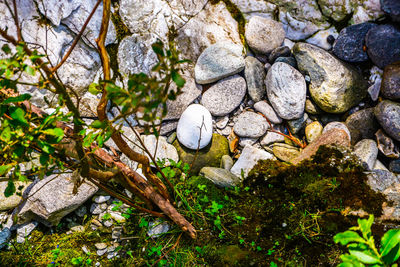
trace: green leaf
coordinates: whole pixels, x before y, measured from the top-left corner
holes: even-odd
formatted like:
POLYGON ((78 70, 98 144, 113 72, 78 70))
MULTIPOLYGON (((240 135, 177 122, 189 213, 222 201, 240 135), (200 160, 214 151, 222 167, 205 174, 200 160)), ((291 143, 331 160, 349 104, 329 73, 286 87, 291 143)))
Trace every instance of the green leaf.
POLYGON ((11 180, 12 179, 8 180, 8 183, 6 188, 4 192, 4 196, 6 197, 10 197, 12 195, 16 192, 16 189, 13 181, 11 180))
POLYGON ((367 264, 371 264, 382 263, 381 260, 374 255, 368 249, 364 249, 362 248, 357 244, 350 244, 349 247, 349 254, 355 257, 361 262, 367 264))
POLYGON ((41 141, 37 141, 37 142, 39 146, 43 151, 44 152, 48 154, 51 154, 55 152, 55 150, 52 146, 45 142, 41 141))
POLYGON ((107 122, 105 121, 101 122, 103 121, 96 120, 95 121, 94 120, 90 126, 93 128, 97 129, 101 129, 99 128, 103 129, 107 124, 107 122))
POLYGON ((7 54, 10 54, 11 53, 11 49, 10 48, 8 45, 9 44, 4 44, 1 49, 3 49, 1 50, 7 54))
POLYGON ((334 238, 333 238, 335 243, 339 243, 342 245, 346 245, 351 242, 357 242, 364 243, 365 241, 359 234, 353 231, 344 231, 346 232, 339 233, 334 236, 334 238))
POLYGON ((388 254, 394 247, 400 243, 400 230, 398 229, 392 229, 388 231, 387 231, 383 237, 382 236, 381 242, 382 246, 381 251, 382 256, 384 256, 388 254))
POLYGON ((179 88, 182 88, 184 85, 186 81, 182 78, 182 77, 177 71, 173 70, 171 74, 172 78, 172 79, 179 88))
POLYGON ((30 94, 22 94, 16 97, 11 97, 7 98, 4 102, 3 100, 3 104, 7 104, 12 103, 22 102, 26 100, 28 100, 32 97, 31 96, 30 94))
POLYGON ((29 66, 26 66, 25 68, 25 72, 30 75, 33 76, 34 76, 36 72, 35 69, 29 66))
POLYGON ((374 216, 371 214, 368 219, 358 219, 358 223, 361 231, 364 237, 368 237, 371 233, 371 227, 373 223, 374 219, 374 216))
POLYGON ((6 174, 13 166, 13 164, 9 164, 5 165, 1 165, 0 168, 0 174, 1 176, 6 174))
POLYGON ((98 94, 102 91, 99 87, 99 84, 95 83, 91 83, 93 84, 90 84, 88 89, 89 93, 94 94, 92 95, 96 95, 98 94))
POLYGON ((348 254, 344 254, 340 257, 343 262, 344 263, 339 264, 338 267, 364 267, 365 265, 363 263, 359 262, 357 258, 354 256, 348 254))
POLYGON ((28 123, 24 116, 25 116, 25 112, 22 108, 16 107, 10 107, 10 116, 15 120, 20 122, 25 125, 28 125, 28 123))
POLYGON ((152 47, 153 51, 158 55, 164 57, 165 55, 163 49, 163 43, 160 41, 157 42, 152 45, 152 47))
POLYGON ((51 129, 47 129, 43 130, 43 133, 57 137, 63 137, 64 135, 64 131, 60 128, 49 128, 51 129))
POLYGON ((42 165, 46 165, 47 161, 48 163, 49 158, 49 154, 43 153, 41 153, 39 160, 40 164, 42 165))
POLYGON ((0 139, 5 142, 6 142, 10 141, 11 137, 11 129, 10 127, 6 127, 2 132, 0 135, 0 139))

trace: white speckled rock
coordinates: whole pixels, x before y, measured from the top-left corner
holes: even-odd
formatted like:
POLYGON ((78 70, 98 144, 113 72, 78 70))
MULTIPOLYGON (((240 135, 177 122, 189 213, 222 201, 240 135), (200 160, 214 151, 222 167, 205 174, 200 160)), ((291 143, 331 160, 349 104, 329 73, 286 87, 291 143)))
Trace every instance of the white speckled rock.
POLYGON ((259 160, 274 159, 275 157, 270 153, 264 150, 258 149, 254 147, 250 146, 245 146, 239 158, 236 163, 235 163, 231 169, 231 172, 235 175, 241 178, 242 172, 242 170, 245 179, 248 175, 249 171, 256 165, 259 160))
POLYGON ((375 141, 371 139, 364 139, 360 141, 354 146, 354 152, 360 159, 362 163, 366 169, 371 170, 374 168, 375 163, 377 159, 378 152, 378 148, 377 145, 375 141))
POLYGON ((252 100, 256 102, 262 100, 266 94, 265 85, 264 81, 266 76, 266 71, 263 64, 255 58, 248 55, 245 59, 245 68, 244 72, 247 84, 248 89, 248 93, 252 100))
POLYGON ((199 57, 196 63, 195 68, 195 78, 197 83, 202 84, 212 83, 221 79, 232 75, 238 73, 243 70, 245 65, 244 58, 242 54, 242 47, 231 43, 221 42, 210 46, 203 51, 199 57))
POLYGON ((274 109, 265 101, 260 101, 256 103, 253 106, 255 110, 261 113, 268 118, 269 121, 274 124, 278 124, 282 123, 282 119, 278 116, 274 109))
POLYGON ((304 112, 306 97, 306 85, 305 80, 301 73, 291 66, 282 62, 275 63, 269 70, 265 81, 267 90, 267 95, 270 102, 276 112, 281 118, 289 120, 300 118, 304 112))
POLYGON ((263 116, 253 112, 247 111, 245 111, 239 115, 236 122, 234 126, 234 131, 238 136, 243 137, 257 138, 260 137, 265 134, 269 126, 266 120, 263 116))
POLYGON ((282 44, 284 40, 285 36, 285 32, 281 23, 264 17, 257 16, 253 16, 246 25, 245 30, 245 37, 247 42, 250 47, 255 53, 262 54, 268 54, 274 49, 282 44))
POLYGON ((204 92, 202 96, 201 103, 204 107, 208 109, 212 115, 217 116, 223 116, 228 114, 238 107, 243 99, 246 93, 246 82, 243 77, 238 75, 234 75, 223 79, 219 81, 204 92))
POLYGON ((183 112, 179 120, 177 128, 177 137, 180 143, 186 147, 190 149, 199 149, 203 148, 208 145, 212 138, 212 118, 210 112, 206 108, 201 105, 197 104, 192 104, 183 112), (200 128, 201 130, 201 136, 200 133, 200 128))

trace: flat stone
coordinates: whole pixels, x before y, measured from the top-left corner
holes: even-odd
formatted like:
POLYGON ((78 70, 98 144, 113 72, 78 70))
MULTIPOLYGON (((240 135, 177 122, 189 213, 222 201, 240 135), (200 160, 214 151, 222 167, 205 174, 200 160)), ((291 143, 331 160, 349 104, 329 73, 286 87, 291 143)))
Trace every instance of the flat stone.
POLYGON ((239 115, 236 122, 234 126, 234 131, 238 136, 243 137, 257 138, 260 137, 265 134, 269 126, 266 120, 263 116, 253 112, 247 111, 245 111, 239 115))
POLYGON ((384 97, 390 100, 400 100, 400 61, 387 65, 384 69, 384 71, 380 91, 383 97, 384 97))
POLYGON ((388 136, 382 129, 379 129, 375 134, 376 139, 378 146, 379 151, 384 155, 389 158, 399 158, 400 156, 400 150, 398 146, 394 143, 393 139, 388 136))
POLYGON ((107 244, 105 243, 97 243, 96 242, 95 247, 97 250, 102 250, 107 248, 107 244))
POLYGON ((161 222, 161 220, 157 219, 157 220, 153 222, 149 222, 149 229, 147 233, 149 237, 154 238, 160 237, 163 234, 168 232, 170 228, 170 225, 165 221, 161 222))
POLYGON ((248 92, 250 97, 253 101, 257 102, 263 99, 266 93, 265 85, 264 81, 266 76, 266 71, 263 64, 255 58, 248 55, 245 59, 245 67, 244 71, 245 77, 247 84, 248 92))
POLYGON ((233 159, 228 155, 223 155, 221 159, 221 163, 220 168, 222 168, 226 170, 230 170, 232 167, 234 163, 233 164, 233 159))
POLYGON ((382 170, 389 171, 386 167, 381 161, 378 160, 377 159, 373 168, 373 170, 382 170))
POLYGON ((377 26, 376 24, 367 22, 363 23, 349 26, 341 30, 339 35, 334 44, 332 52, 339 58, 345 61, 352 62, 363 62, 369 59, 367 52, 363 48, 364 44, 365 44, 364 40, 369 30, 377 26))
POLYGON ((375 65, 382 69, 386 66, 392 63, 400 60, 400 30, 394 26, 389 24, 380 25, 369 30, 366 36, 365 42, 367 49, 368 55, 375 65))
POLYGON ((227 125, 229 121, 229 116, 225 116, 221 118, 219 118, 216 122, 216 124, 215 124, 218 129, 224 129, 227 125))
POLYGON ((306 84, 304 78, 301 73, 291 66, 285 63, 277 62, 272 65, 267 74, 265 82, 267 90, 267 95, 270 102, 276 112, 281 118, 290 120, 299 118, 303 116, 306 97, 306 84))
POLYGON ((384 100, 379 103, 375 108, 374 112, 377 119, 379 123, 388 135, 395 139, 395 140, 400 141, 400 103, 392 102, 394 101, 384 100))
POLYGON ((314 156, 320 147, 324 145, 328 145, 343 146, 349 148, 350 146, 350 138, 348 134, 344 130, 335 128, 328 131, 324 133, 312 143, 307 146, 301 153, 300 155, 292 160, 291 163, 296 165, 302 161, 309 159, 314 156))
POLYGON ((245 35, 246 41, 249 46, 255 53, 268 55, 273 49, 279 47, 283 43, 285 36, 285 32, 281 23, 264 17, 256 16, 252 16, 245 27, 245 35))
POLYGON ((107 249, 103 249, 101 250, 97 250, 96 253, 98 256, 103 256, 107 251, 107 249))
POLYGON ((253 106, 255 110, 263 114, 270 122, 274 124, 278 124, 282 123, 282 120, 272 107, 265 101, 260 101, 256 103, 253 106))
POLYGON ((200 175, 204 176, 206 178, 211 181, 218 186, 223 187, 233 187, 239 183, 240 181, 239 177, 233 174, 228 170, 222 168, 208 167, 203 167, 200 171, 200 175))
POLYGON ((320 122, 316 121, 314 121, 306 126, 305 131, 305 135, 308 143, 312 143, 314 141, 322 134, 323 128, 323 127, 320 122))
POLYGON ((221 42, 223 43, 217 43, 208 47, 202 52, 197 61, 195 67, 195 78, 197 83, 202 84, 206 84, 211 83, 232 75, 238 73, 244 69, 245 65, 244 59, 242 55, 242 47, 231 43, 221 42))
POLYGON ((57 225, 64 216, 72 212, 93 196, 98 191, 97 187, 88 181, 84 180, 82 184, 78 188, 76 194, 73 194, 75 174, 54 174, 41 180, 34 185, 27 194, 27 200, 22 206, 18 214, 19 223, 24 223, 33 219, 42 223, 48 226, 57 225))
POLYGON ((378 149, 377 145, 375 141, 371 139, 364 139, 360 141, 354 146, 354 153, 358 156, 362 163, 364 167, 368 170, 372 170, 375 164, 377 157, 378 153, 378 149))
POLYGON ((38 222, 34 221, 27 223, 17 226, 17 241, 18 243, 22 243, 24 242, 26 237, 29 236, 32 231, 38 226, 38 222))
POLYGON ((353 143, 357 142, 362 139, 370 139, 374 137, 375 132, 379 129, 379 125, 374 115, 374 108, 366 108, 368 109, 363 109, 356 112, 352 114, 346 119, 345 123, 347 127, 351 134, 352 141, 353 143))
POLYGON ((352 139, 351 134, 349 130, 345 124, 341 122, 335 121, 334 122, 330 122, 327 124, 325 126, 322 132, 323 134, 327 132, 332 129, 339 129, 344 130, 349 137, 350 141, 352 139))
POLYGON ((249 145, 251 146, 255 144, 258 140, 258 138, 241 137, 239 141, 239 146, 242 147, 246 147, 244 146, 249 145))
POLYGON ((283 143, 275 143, 273 146, 273 154, 279 159, 286 162, 289 162, 293 159, 299 156, 300 152, 297 148, 287 144, 283 143))
POLYGON ((77 225, 72 227, 69 229, 73 232, 81 232, 81 233, 85 231, 85 227, 81 225, 77 225))
POLYGON ((250 171, 257 163, 260 160, 274 159, 274 156, 270 153, 264 150, 258 149, 254 147, 250 146, 245 146, 239 158, 236 162, 231 169, 231 172, 235 175, 239 177, 242 177, 242 171, 243 173, 243 178, 247 178, 248 174, 250 171))
POLYGON ((268 131, 266 135, 261 139, 260 143, 262 146, 266 146, 275 143, 280 143, 285 141, 285 139, 283 135, 279 134, 274 132, 268 131))
POLYGON ((246 94, 246 82, 244 78, 238 75, 234 75, 223 79, 219 81, 204 92, 202 96, 201 103, 212 115, 217 116, 223 116, 228 114, 238 107, 246 94))
POLYGON ((388 0, 381 0, 381 7, 383 11, 391 17, 393 21, 400 22, 400 4, 398 1, 388 0))
POLYGON ((111 197, 112 196, 106 195, 98 195, 100 196, 95 196, 93 200, 94 202, 99 204, 107 202, 111 197))
POLYGON ((190 149, 201 149, 205 147, 210 143, 212 136, 212 118, 210 112, 206 108, 201 105, 197 104, 192 104, 183 112, 179 120, 177 128, 177 138, 181 144, 190 149))
POLYGON ((33 182, 27 182, 29 183, 17 181, 14 182, 15 187, 18 191, 9 197, 5 197, 4 192, 8 185, 8 181, 2 181, 4 182, 0 182, 0 211, 5 211, 10 210, 16 207, 21 202, 22 198, 22 197, 16 194, 17 192, 23 193, 29 186, 33 182), (21 185, 22 189, 18 190, 18 189, 21 185))
POLYGON ((100 214, 107 208, 103 206, 103 205, 95 203, 93 203, 90 208, 90 212, 95 215, 100 214))
POLYGON ((221 135, 214 133, 211 141, 205 148, 201 149, 196 152, 196 150, 189 149, 180 144, 177 139, 173 144, 178 152, 179 157, 182 162, 190 165, 193 163, 192 169, 190 170, 190 174, 197 175, 201 168, 205 166, 216 167, 220 166, 221 159, 223 155, 229 155, 229 146, 227 138, 221 135))
POLYGON ((324 50, 313 45, 302 43, 298 43, 293 47, 293 52, 296 58, 298 65, 300 71, 309 75, 311 80, 309 87, 310 94, 317 105, 326 112, 333 113, 341 113, 346 111, 361 101, 367 95, 367 85, 362 76, 354 67, 342 62, 324 50))

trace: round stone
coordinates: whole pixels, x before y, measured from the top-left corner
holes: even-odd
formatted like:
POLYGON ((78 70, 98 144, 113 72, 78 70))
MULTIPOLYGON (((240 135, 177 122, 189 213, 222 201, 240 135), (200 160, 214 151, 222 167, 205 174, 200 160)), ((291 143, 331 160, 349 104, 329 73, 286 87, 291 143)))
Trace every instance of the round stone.
POLYGON ((320 122, 316 121, 314 121, 306 126, 305 131, 305 135, 308 143, 312 143, 315 140, 322 134, 323 128, 323 127, 320 122))
POLYGON ((241 46, 230 43, 223 42, 221 43, 217 43, 208 47, 202 52, 197 61, 194 69, 196 82, 200 84, 206 84, 211 83, 232 75, 238 73, 243 70, 245 66, 244 59, 242 55, 243 48, 241 46))
POLYGON ((204 92, 202 96, 201 103, 212 115, 217 116, 223 116, 228 114, 238 107, 243 99, 246 93, 246 83, 244 78, 238 75, 234 75, 223 79, 219 81, 204 92))
POLYGON ((304 43, 298 43, 293 47, 293 52, 296 58, 299 69, 302 73, 307 73, 310 77, 310 81, 309 90, 312 98, 319 107, 326 112, 331 113, 341 113, 345 112, 358 103, 367 95, 367 84, 360 73, 352 66, 341 61, 326 51, 322 49, 312 45, 304 43))
POLYGON ((353 143, 357 142, 362 139, 373 139, 374 135, 379 128, 379 125, 374 115, 374 108, 368 108, 366 109, 360 110, 352 114, 346 119, 345 123, 350 132, 351 132, 352 142, 353 143))
POLYGON ((392 18, 393 22, 394 21, 400 22, 400 1, 392 0, 380 0, 381 5, 381 9, 392 18))
POLYGON ((374 112, 377 119, 379 123, 382 127, 386 133, 396 140, 400 142, 400 104, 389 100, 384 100, 378 104, 375 108, 374 112))
POLYGON ((248 55, 245 59, 245 68, 244 72, 247 83, 248 93, 252 100, 256 102, 261 100, 265 97, 266 91, 264 82, 266 75, 266 71, 263 64, 255 58, 248 55))
POLYGON ((282 123, 282 119, 278 116, 274 109, 265 101, 260 101, 256 103, 253 106, 255 110, 263 114, 270 122, 274 124, 278 124, 282 123))
POLYGON ((238 136, 243 137, 247 137, 256 138, 260 137, 265 134, 269 126, 266 120, 263 116, 253 112, 247 111, 245 111, 239 115, 236 122, 234 126, 234 131, 238 136))
POLYGON ((340 31, 340 33, 333 46, 332 52, 339 58, 346 61, 351 62, 362 62, 368 60, 368 54, 363 49, 365 37, 368 31, 377 25, 372 23, 363 23, 349 26, 340 31))
POLYGON ((263 17, 257 16, 253 16, 246 25, 245 30, 245 37, 248 45, 255 53, 268 55, 273 49, 279 47, 283 43, 285 36, 285 32, 281 23, 274 20, 263 17))
POLYGON ((270 102, 276 112, 281 118, 289 120, 300 118, 303 115, 304 111, 306 96, 306 84, 304 78, 301 73, 291 66, 285 63, 277 62, 269 69, 265 82, 267 90, 267 95, 270 102))
POLYGON ((178 122, 177 131, 177 138, 181 144, 190 149, 199 149, 203 148, 208 145, 211 140, 212 136, 212 118, 210 112, 206 108, 201 105, 197 104, 192 104, 183 112, 178 122))
POLYGON ((375 65, 382 69, 387 65, 400 60, 400 30, 394 26, 389 24, 380 25, 369 30, 366 36, 365 42, 366 40, 367 51, 369 56, 375 65))
POLYGON ((387 65, 384 69, 383 77, 381 85, 381 89, 380 91, 385 98, 387 98, 391 100, 399 100, 400 98, 400 61, 387 65))
POLYGON ((340 129, 344 131, 345 131, 349 138, 350 141, 351 139, 351 134, 345 123, 335 121, 333 122, 331 122, 325 125, 324 130, 323 128, 322 134, 326 133, 327 132, 332 129, 340 129))

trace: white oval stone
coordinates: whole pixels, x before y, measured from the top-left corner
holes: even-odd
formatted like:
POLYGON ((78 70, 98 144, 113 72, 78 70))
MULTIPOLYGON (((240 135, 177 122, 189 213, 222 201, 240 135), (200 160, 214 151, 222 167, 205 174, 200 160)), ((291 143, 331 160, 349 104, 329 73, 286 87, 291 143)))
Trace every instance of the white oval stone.
POLYGON ((183 112, 179 120, 177 128, 177 137, 179 142, 186 147, 190 149, 201 149, 208 145, 212 138, 212 118, 210 112, 206 108, 199 104, 192 104, 183 112))

